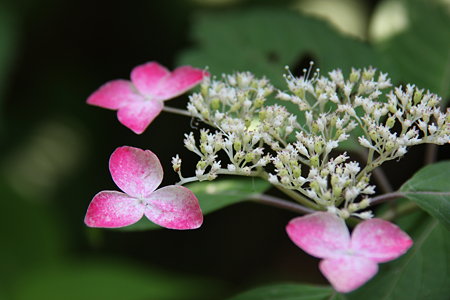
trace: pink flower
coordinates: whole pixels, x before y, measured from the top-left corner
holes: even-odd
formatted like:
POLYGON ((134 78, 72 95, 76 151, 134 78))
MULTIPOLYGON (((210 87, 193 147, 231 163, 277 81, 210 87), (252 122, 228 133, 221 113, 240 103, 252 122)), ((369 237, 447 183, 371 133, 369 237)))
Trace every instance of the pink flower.
POLYGON ((119 121, 124 125, 136 133, 141 134, 153 120, 162 110, 164 105, 163 101, 168 100, 182 94, 202 81, 204 77, 209 75, 206 71, 186 66, 180 67, 171 72, 156 62, 150 62, 134 68, 131 73, 131 82, 126 80, 115 80, 108 82, 102 86, 87 99, 87 103, 109 109, 118 110, 117 115, 119 121))
POLYGON ((380 219, 373 219, 364 221, 357 225, 353 232, 351 237, 344 221, 335 215, 327 212, 318 212, 313 214, 296 218, 290 221, 286 229, 289 236, 294 243, 310 255, 324 259, 319 263, 320 270, 338 292, 346 293, 355 290, 374 276, 378 270, 378 263, 386 262, 395 259, 405 253, 411 246, 413 242, 409 236, 394 224, 380 219))
POLYGON ((85 218, 85 223, 91 227, 100 227, 113 228, 131 225, 141 219, 144 215, 153 222, 163 227, 174 229, 194 229, 201 226, 203 219, 202 213, 197 199, 191 191, 181 186, 167 186, 156 190, 162 181, 163 175, 163 170, 157 156, 150 151, 127 146, 123 146, 116 149, 110 157, 109 166, 112 178, 119 188, 125 192, 113 191, 102 191, 95 195, 88 208, 85 218))

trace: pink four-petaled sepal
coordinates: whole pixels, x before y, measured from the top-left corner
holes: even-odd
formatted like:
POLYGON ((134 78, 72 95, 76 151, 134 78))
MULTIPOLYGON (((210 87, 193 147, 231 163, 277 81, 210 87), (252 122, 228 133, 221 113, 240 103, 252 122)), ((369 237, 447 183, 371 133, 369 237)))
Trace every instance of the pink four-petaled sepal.
POLYGON ((183 66, 178 68, 171 72, 156 62, 150 62, 134 68, 131 73, 131 81, 125 80, 115 80, 108 82, 102 86, 87 99, 87 103, 93 105, 114 110, 118 110, 117 115, 119 121, 134 132, 140 135, 162 110, 164 106, 163 102, 182 94, 202 81, 205 76, 209 76, 208 72, 188 66, 183 66))
POLYGON ((373 219, 364 221, 357 225, 351 236, 344 221, 334 214, 326 212, 318 212, 305 216, 296 218, 290 221, 286 228, 288 235, 296 245, 312 256, 323 259, 320 263, 320 270, 338 292, 347 293, 358 288, 373 277, 378 272, 378 263, 390 261, 402 255, 412 246, 413 242, 411 238, 397 226, 387 221, 380 219, 373 219))
POLYGON ((151 221, 163 227, 173 229, 194 229, 200 227, 203 221, 203 215, 197 199, 193 193, 185 187, 173 185, 164 187, 156 190, 163 178, 163 169, 157 156, 149 150, 144 150, 128 146, 124 146, 116 149, 110 157, 109 166, 113 180, 123 192, 115 191, 103 191, 95 195, 88 208, 85 218, 86 225, 93 227, 115 228, 127 226, 136 223, 145 215, 151 221))

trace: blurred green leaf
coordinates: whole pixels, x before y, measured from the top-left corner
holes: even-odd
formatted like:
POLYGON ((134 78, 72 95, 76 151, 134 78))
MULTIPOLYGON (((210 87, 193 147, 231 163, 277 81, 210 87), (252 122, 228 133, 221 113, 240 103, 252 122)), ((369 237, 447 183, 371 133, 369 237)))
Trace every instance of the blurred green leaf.
POLYGON ((405 193, 406 198, 414 202, 434 217, 441 221, 450 231, 450 186, 449 182, 450 174, 450 160, 441 162, 426 166, 418 171, 414 176, 404 183, 400 189, 401 192, 405 193))
POLYGON ((228 300, 345 300, 344 296, 338 293, 329 287, 325 287, 301 284, 277 284, 253 289, 231 298, 228 300))
POLYGON ((347 296, 351 300, 358 300, 362 299, 369 300, 405 300, 418 299, 447 300, 450 293, 450 263, 449 259, 450 247, 450 236, 445 228, 436 220, 428 217, 425 222, 415 223, 412 227, 416 230, 411 233, 414 240, 414 245, 405 255, 395 261, 381 266, 381 271, 373 280, 369 281, 366 285, 347 296))
POLYGON ((383 59, 380 67, 383 71, 387 71, 394 80, 398 82, 409 83, 415 84, 419 87, 428 89, 438 94, 448 101, 450 96, 450 17, 444 8, 435 3, 420 1, 403 1, 407 6, 409 14, 409 26, 407 30, 397 35, 392 36, 389 40, 379 43, 376 47, 377 51, 383 59))
POLYGON ((288 65, 292 68, 303 59, 313 59, 322 72, 326 72, 336 68, 341 68, 345 71, 349 71, 351 67, 362 67, 377 63, 374 52, 368 45, 340 34, 326 22, 297 13, 289 10, 262 8, 249 10, 233 11, 222 13, 212 12, 200 14, 196 17, 192 30, 192 39, 197 43, 196 47, 183 52, 179 59, 179 64, 191 64, 199 67, 208 66, 213 74, 229 73, 235 71, 250 71, 259 76, 267 76, 277 87, 282 88, 286 86, 282 75, 285 71, 283 66, 288 65))
POLYGON ((220 290, 220 286, 211 280, 197 279, 192 276, 182 276, 164 272, 151 271, 148 267, 144 270, 135 266, 115 261, 105 261, 101 262, 95 261, 79 261, 60 265, 53 267, 45 267, 37 269, 23 277, 15 285, 15 299, 20 300, 58 300, 62 299, 69 300, 92 299, 125 300, 135 300, 158 299, 164 300, 199 299, 207 299, 220 290))
MULTIPOLYGON (((234 177, 236 178, 231 178, 215 180, 211 182, 207 181, 187 184, 186 187, 194 193, 198 199, 204 215, 233 204, 247 200, 250 195, 255 194, 262 193, 270 187, 270 185, 267 181, 257 178, 234 177)), ((119 228, 119 230, 126 231, 133 231, 159 229, 161 227, 151 222, 145 218, 143 218, 137 223, 127 227, 119 228)))

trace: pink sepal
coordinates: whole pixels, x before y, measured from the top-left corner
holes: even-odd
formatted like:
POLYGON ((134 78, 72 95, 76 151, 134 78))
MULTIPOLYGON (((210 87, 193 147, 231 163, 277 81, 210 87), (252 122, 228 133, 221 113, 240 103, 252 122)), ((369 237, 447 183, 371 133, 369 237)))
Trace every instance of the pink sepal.
POLYGON ((112 178, 119 188, 130 196, 140 198, 144 198, 151 194, 160 184, 163 178, 163 170, 160 162, 157 156, 149 150, 143 150, 138 148, 126 146, 122 146, 115 150, 110 157, 109 166, 112 178))
POLYGON ((162 110, 164 106, 162 102, 154 100, 148 101, 139 101, 134 103, 130 103, 126 106, 123 107, 118 110, 117 115, 119 122, 127 127, 137 134, 143 133, 150 123, 159 115, 162 110))
POLYGON ((322 260, 319 265, 320 270, 332 285, 336 291, 343 293, 348 293, 358 288, 373 277, 378 272, 378 264, 367 258, 354 256, 341 256, 341 257, 322 260))
POLYGON ((141 100, 142 96, 137 94, 131 82, 124 80, 114 80, 104 84, 87 99, 87 103, 93 105, 109 109, 116 110, 130 103, 133 103, 141 100))
POLYGON ((144 214, 153 222, 161 226, 172 229, 194 229, 200 227, 203 221, 203 215, 197 199, 191 191, 185 187, 172 185, 161 188, 151 194, 147 199, 147 207, 144 214))
POLYGON ((348 248, 350 243, 350 237, 349 232, 343 220, 335 215, 325 212, 319 212, 305 216, 296 218, 290 221, 286 229, 289 236, 294 243, 310 255, 320 258, 327 258, 339 256, 342 249, 348 248))
POLYGON ((95 195, 88 208, 84 222, 90 227, 114 228, 127 226, 133 224, 143 217, 145 205, 137 199, 130 197, 123 193, 115 191, 102 191, 95 195))
POLYGON ((136 67, 132 70, 131 77, 132 82, 143 95, 150 99, 162 101, 170 99, 182 94, 202 81, 204 77, 210 75, 206 71, 194 68, 190 66, 183 66, 176 69, 171 73, 167 69, 155 62, 150 62, 136 67))
POLYGON ((412 246, 413 242, 411 238, 396 225, 381 219, 372 219, 363 222, 357 225, 352 234, 351 248, 356 252, 376 262, 386 262, 394 259, 402 255, 412 246))

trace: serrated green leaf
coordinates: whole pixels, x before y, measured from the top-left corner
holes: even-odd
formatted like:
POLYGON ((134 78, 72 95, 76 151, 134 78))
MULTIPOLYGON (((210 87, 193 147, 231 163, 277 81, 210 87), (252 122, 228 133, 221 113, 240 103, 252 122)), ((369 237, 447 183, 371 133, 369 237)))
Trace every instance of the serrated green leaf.
MULTIPOLYGON (((194 193, 198 199, 203 213, 204 215, 233 204, 247 200, 250 195, 262 193, 270 187, 270 185, 267 181, 257 178, 234 177, 234 178, 221 179, 212 181, 198 182, 188 184, 185 186, 194 193)), ((145 217, 137 223, 127 227, 119 228, 119 230, 126 231, 136 231, 158 229, 163 228, 146 219, 145 217)))
POLYGON ((405 1, 409 16, 409 26, 407 30, 391 38, 376 45, 377 51, 384 60, 381 68, 389 73, 395 81, 399 82, 415 84, 421 88, 429 89, 443 97, 444 102, 450 100, 450 17, 443 7, 439 7, 436 3, 432 3, 423 1, 405 1))
POLYGON ((436 220, 428 217, 413 226, 416 231, 411 233, 414 241, 414 246, 404 256, 393 262, 381 265, 381 271, 376 277, 361 288, 346 296, 351 300, 357 300, 361 299, 370 300, 422 300, 420 299, 447 300, 450 293, 450 262, 449 258, 450 248, 450 236, 445 228, 436 220))
POLYGON ((414 176, 402 185, 400 191, 404 193, 407 199, 413 201, 432 216, 436 218, 450 230, 450 185, 449 181, 450 175, 450 160, 441 162, 426 166, 418 171, 414 176))
POLYGON ((328 287, 300 284, 277 284, 253 289, 231 298, 228 300, 345 300, 344 296, 335 292, 332 288, 328 287))

